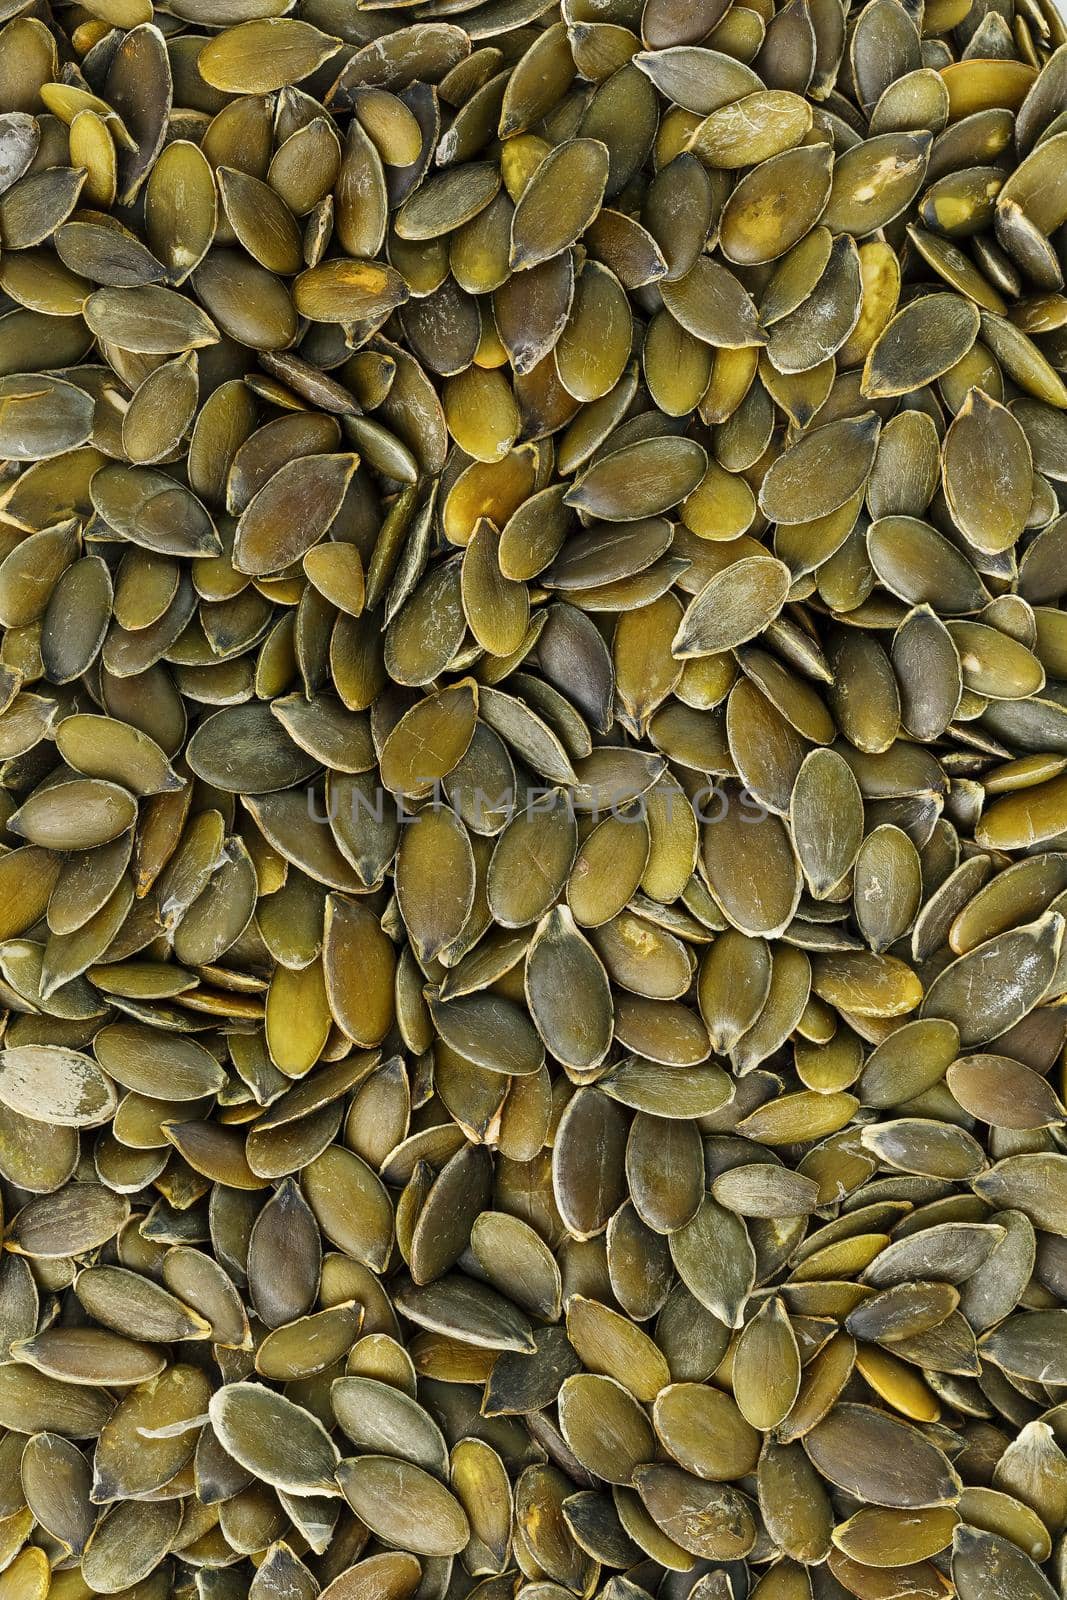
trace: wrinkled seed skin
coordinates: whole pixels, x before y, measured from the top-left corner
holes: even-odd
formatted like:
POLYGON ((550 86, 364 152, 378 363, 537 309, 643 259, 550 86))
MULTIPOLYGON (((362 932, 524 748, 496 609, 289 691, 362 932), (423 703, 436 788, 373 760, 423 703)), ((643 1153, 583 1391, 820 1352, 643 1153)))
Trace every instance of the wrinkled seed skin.
POLYGON ((88 8, 0 7, 0 1600, 115 1593, 153 1600, 591 1600, 1056 1600, 1067 1524, 1067 621, 1067 27, 1052 0, 452 0, 339 7, 321 0, 90 0, 88 8))

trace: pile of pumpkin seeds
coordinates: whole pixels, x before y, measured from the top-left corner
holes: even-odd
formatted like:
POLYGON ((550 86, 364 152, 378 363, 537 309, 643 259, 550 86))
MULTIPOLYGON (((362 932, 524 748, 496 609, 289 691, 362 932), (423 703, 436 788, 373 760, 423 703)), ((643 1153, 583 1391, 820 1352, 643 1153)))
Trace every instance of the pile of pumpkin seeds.
POLYGON ((1035 0, 89 0, 0 2, 0 1193, 0 1600, 909 1600, 1054 1600, 1067 1583, 1067 1140, 1062 1099, 1067 992, 1067 28, 1035 0))

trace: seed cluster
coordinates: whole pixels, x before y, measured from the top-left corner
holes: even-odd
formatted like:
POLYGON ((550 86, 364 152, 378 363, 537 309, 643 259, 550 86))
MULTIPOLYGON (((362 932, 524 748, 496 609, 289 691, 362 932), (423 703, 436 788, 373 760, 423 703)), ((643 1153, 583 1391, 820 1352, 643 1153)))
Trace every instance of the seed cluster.
POLYGON ((1067 1580, 1067 1142, 1062 1096, 1067 976, 1067 28, 1041 0, 132 0, 0 4, 0 1202, 0 1600, 1001 1600, 1055 1600, 1067 1580))

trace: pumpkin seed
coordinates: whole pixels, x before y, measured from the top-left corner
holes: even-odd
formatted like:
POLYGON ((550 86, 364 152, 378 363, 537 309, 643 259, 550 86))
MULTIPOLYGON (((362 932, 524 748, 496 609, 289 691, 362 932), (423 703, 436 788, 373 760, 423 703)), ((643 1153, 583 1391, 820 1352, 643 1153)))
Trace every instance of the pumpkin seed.
POLYGON ((0 1282, 0 1591, 32 1600, 85 1592, 440 1600, 446 1591, 708 1600, 1052 1595, 1062 1571, 1065 1173, 1061 1093, 1067 642, 1064 626, 1064 29, 1050 2, 870 4, 499 0, 348 13, 324 0, 98 0, 71 14, 11 3, 0 21, 0 740, 7 847, 0 855, 0 1199, 6 1220, 0 1282))

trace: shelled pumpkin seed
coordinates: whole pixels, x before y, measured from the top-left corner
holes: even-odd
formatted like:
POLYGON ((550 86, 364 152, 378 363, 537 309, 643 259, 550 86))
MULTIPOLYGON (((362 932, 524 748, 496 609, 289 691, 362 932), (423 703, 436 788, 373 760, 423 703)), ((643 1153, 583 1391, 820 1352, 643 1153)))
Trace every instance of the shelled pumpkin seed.
POLYGON ((0 13, 0 1600, 841 1600, 1051 1600, 1067 1582, 1067 30, 1050 0, 264 0, 93 0, 75 9, 11 0, 0 13))

